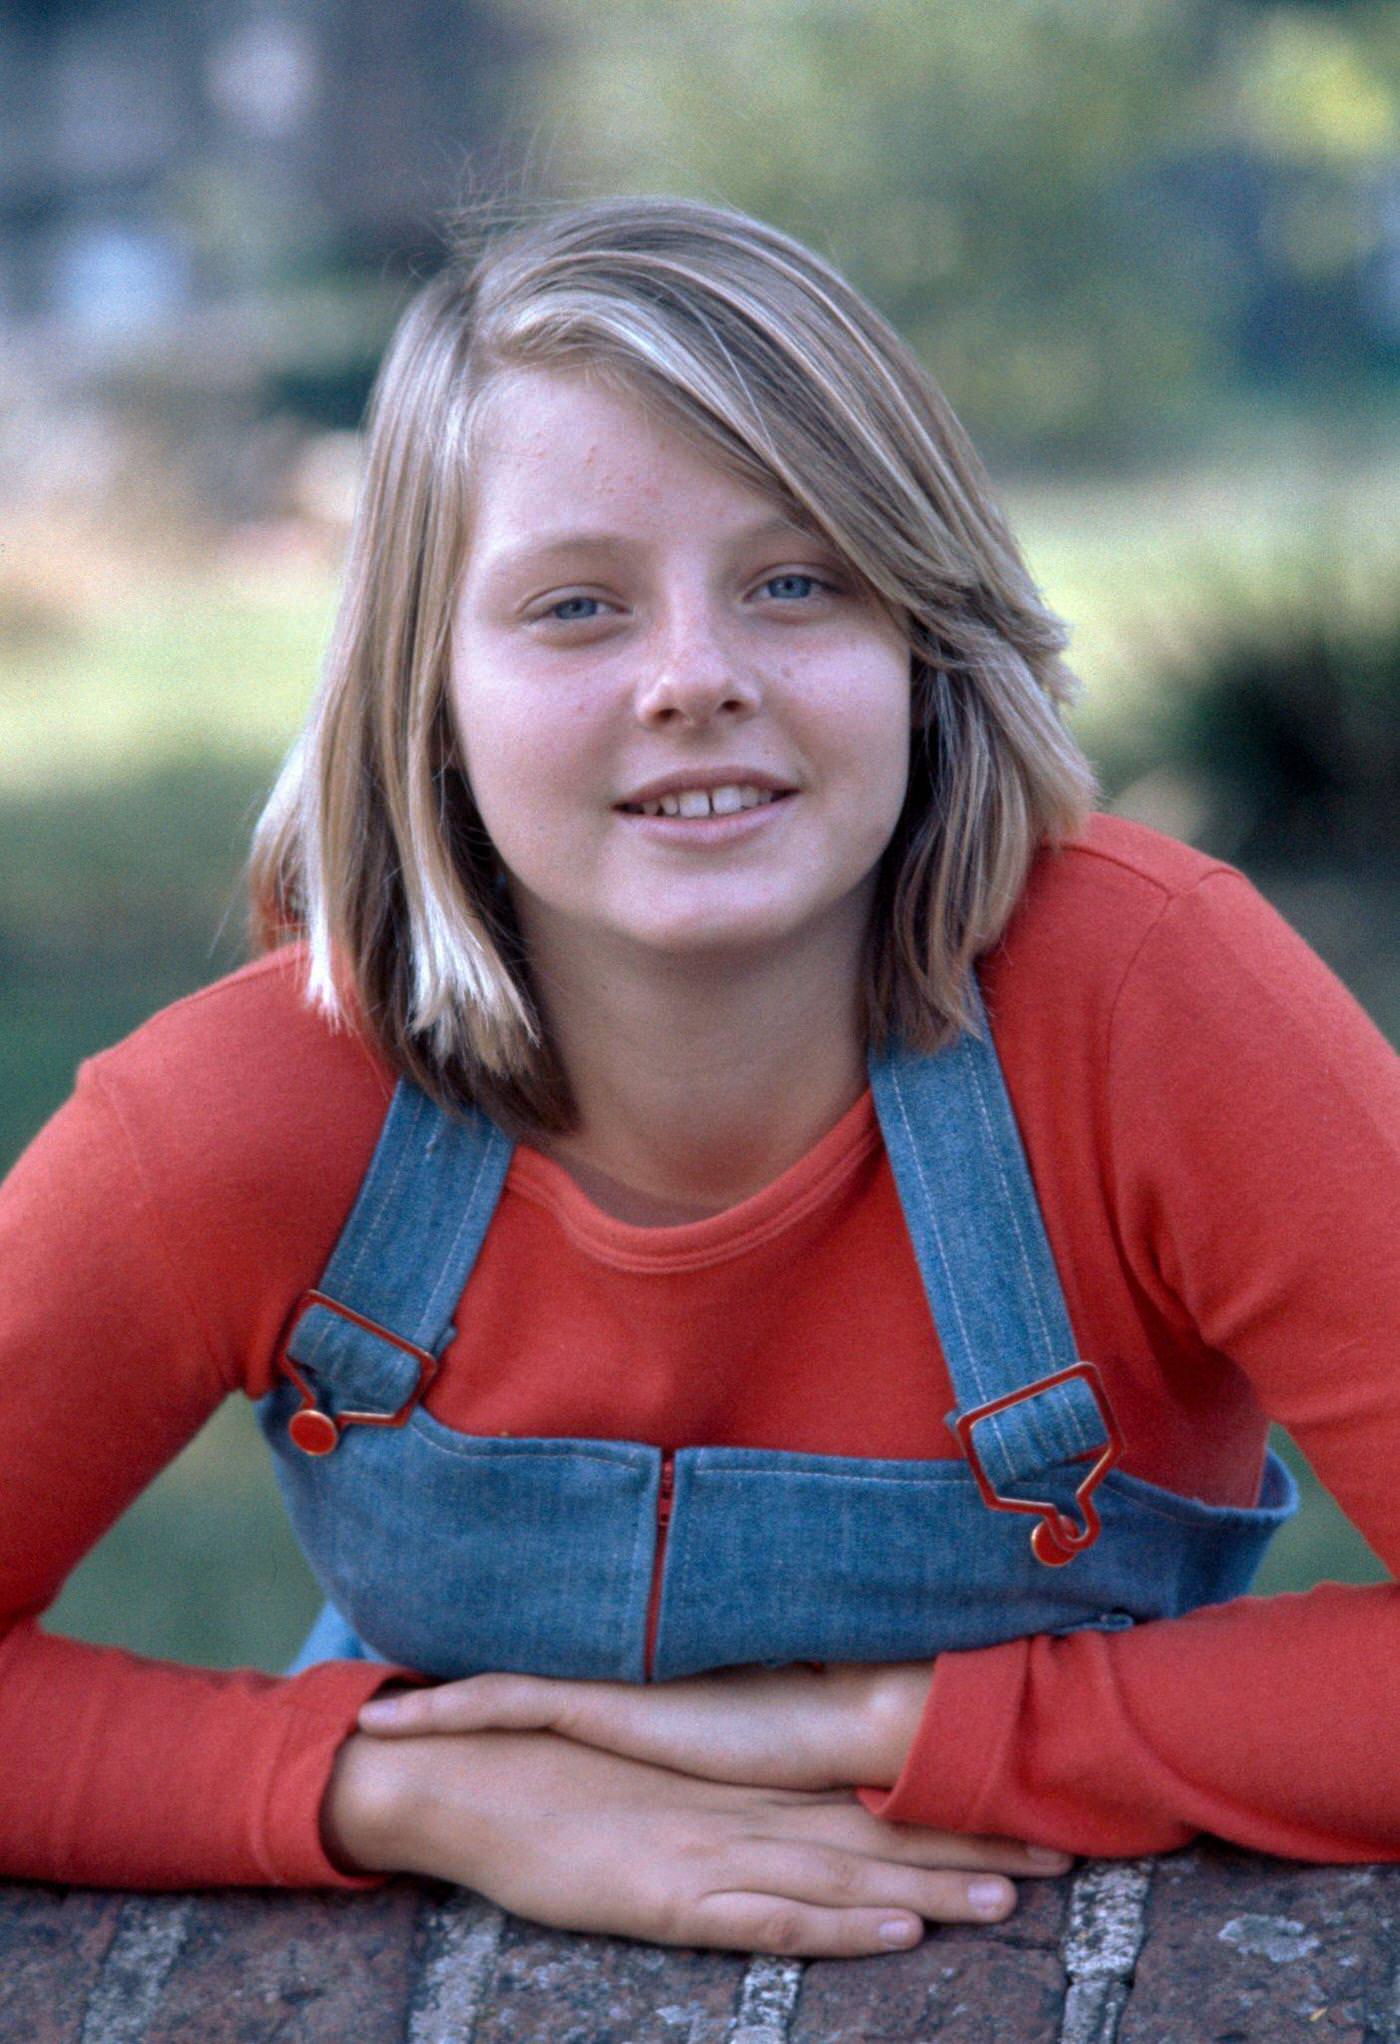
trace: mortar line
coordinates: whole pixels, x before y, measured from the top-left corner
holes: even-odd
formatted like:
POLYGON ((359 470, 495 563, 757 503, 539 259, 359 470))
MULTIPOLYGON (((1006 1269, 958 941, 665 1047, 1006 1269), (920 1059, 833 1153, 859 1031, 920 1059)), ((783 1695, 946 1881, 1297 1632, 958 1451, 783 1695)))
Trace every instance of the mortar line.
POLYGON ((755 1954, 745 1972, 734 2017, 724 2039, 724 2044, 788 2044, 804 1971, 803 1960, 755 1954))
POLYGON ((424 1953, 411 1994, 404 2044, 471 2044, 496 1978, 506 1913, 471 1891, 458 1890, 439 1900, 422 1904, 418 1915, 424 1931, 424 1953))
POLYGON ((1146 1931, 1146 1918, 1154 1862, 1143 1859, 1134 1861, 1086 1861, 1071 1884, 1069 1918, 1060 1953, 1067 1978, 1066 1999, 1057 2044, 1115 2044, 1146 1931))
POLYGON ((86 2001, 79 2044, 140 2044, 152 2020, 169 1977, 186 1942, 195 1905, 193 1898, 143 1894, 129 1896, 120 1906, 114 1934, 86 2001))

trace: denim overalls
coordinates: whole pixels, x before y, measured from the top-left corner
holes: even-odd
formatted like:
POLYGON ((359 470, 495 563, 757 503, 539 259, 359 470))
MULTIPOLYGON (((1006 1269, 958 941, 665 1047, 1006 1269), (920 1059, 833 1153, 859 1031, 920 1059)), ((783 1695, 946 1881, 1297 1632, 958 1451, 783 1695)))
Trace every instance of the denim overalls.
POLYGON ((442 1679, 495 1669, 640 1682, 746 1663, 917 1660, 1033 1634, 1126 1626, 1243 1594, 1273 1532, 1297 1507, 1288 1469, 1269 1451, 1257 1508, 1212 1507, 1121 1472, 1109 1396, 1092 1364, 1079 1362, 1034 1190, 974 980, 979 1026, 930 1058, 893 1048, 868 1062, 874 1105, 954 1391, 959 1460, 887 1460, 701 1444, 670 1452, 627 1440, 466 1436, 439 1423, 420 1401, 452 1326, 506 1175, 512 1144, 481 1112, 453 1118, 401 1080, 354 1207, 317 1288, 298 1303, 282 1345, 280 1380, 257 1408, 292 1525, 328 1602, 288 1673, 332 1657, 387 1659, 442 1679))

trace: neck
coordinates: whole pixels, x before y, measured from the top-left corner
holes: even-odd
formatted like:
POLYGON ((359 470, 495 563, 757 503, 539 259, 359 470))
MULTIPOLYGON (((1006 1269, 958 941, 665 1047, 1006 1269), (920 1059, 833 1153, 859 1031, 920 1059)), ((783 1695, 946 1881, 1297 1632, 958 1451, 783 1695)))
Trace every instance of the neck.
POLYGON ((606 1212, 641 1225, 677 1223, 722 1211, 759 1191, 808 1151, 858 1099, 867 1081, 859 997, 864 914, 817 933, 798 949, 742 958, 590 957, 588 970, 566 969, 556 949, 543 959, 532 942, 533 971, 542 1007, 568 1073, 580 1115, 575 1131, 540 1144, 606 1212))

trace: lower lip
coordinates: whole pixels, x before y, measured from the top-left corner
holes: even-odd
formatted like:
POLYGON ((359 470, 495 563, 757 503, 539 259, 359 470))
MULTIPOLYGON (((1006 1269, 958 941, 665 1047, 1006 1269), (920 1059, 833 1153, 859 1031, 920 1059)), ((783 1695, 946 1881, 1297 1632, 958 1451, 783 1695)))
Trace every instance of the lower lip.
POLYGON ((664 843, 706 846, 732 842, 750 836, 763 829, 776 814, 790 805, 793 797, 789 794, 777 797, 770 802, 724 815, 709 814, 703 817, 653 816, 622 810, 614 811, 624 823, 637 829, 647 836, 664 843))

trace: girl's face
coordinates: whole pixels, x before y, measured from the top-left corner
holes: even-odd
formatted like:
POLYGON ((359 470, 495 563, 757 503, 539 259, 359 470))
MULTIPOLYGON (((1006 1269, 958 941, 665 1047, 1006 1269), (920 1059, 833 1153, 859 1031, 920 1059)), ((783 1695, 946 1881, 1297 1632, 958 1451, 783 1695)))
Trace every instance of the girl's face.
POLYGON ((900 630, 856 585, 826 542, 787 521, 777 501, 725 474, 673 426, 577 371, 530 370, 507 375, 487 399, 469 550, 454 614, 449 695, 452 720, 477 806, 505 867, 521 927, 536 958, 555 963, 622 944, 661 958, 838 940, 866 927, 877 864, 900 814, 908 773, 911 656, 900 630), (662 799, 680 815, 647 813, 662 799))

